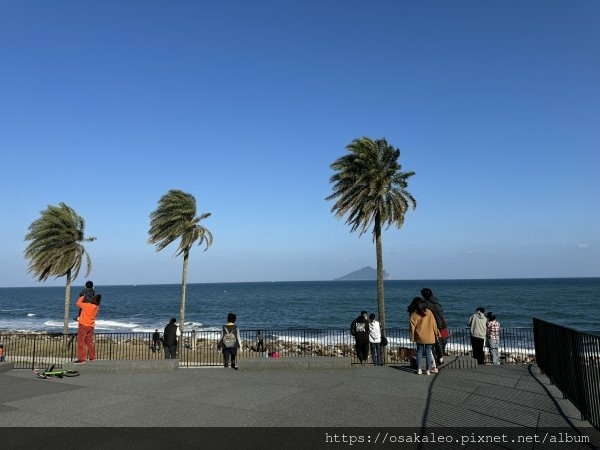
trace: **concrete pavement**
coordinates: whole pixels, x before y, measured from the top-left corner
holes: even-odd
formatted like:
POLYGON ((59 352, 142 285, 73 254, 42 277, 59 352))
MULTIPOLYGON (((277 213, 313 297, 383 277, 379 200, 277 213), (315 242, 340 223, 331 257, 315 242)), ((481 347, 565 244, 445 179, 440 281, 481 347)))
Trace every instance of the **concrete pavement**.
POLYGON ((366 366, 327 369, 297 370, 286 368, 274 370, 244 370, 244 360, 238 370, 221 368, 127 371, 94 370, 93 364, 109 366, 110 362, 97 361, 81 366, 82 375, 78 377, 46 380, 36 378, 31 371, 22 369, 0 372, 0 422, 3 427, 158 427, 339 427, 365 428, 408 427, 420 430, 453 427, 492 428, 523 427, 531 431, 542 431, 549 428, 570 430, 590 436, 592 443, 581 448, 592 448, 600 442, 598 430, 581 420, 578 412, 539 371, 536 366, 522 365, 482 366, 472 369, 441 368, 438 375, 417 375, 406 365, 380 367, 366 366))

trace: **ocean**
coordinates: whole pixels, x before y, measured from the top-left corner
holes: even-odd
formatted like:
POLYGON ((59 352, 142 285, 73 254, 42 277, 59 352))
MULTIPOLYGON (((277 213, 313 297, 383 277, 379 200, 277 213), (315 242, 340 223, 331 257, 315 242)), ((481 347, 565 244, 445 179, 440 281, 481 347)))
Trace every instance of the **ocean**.
MULTIPOLYGON (((388 328, 408 328, 406 308, 414 296, 418 296, 421 288, 430 287, 441 302, 449 328, 462 328, 478 305, 494 312, 503 327, 532 327, 532 316, 581 331, 600 334, 600 278, 561 278, 554 279, 433 280, 389 280, 385 282, 386 323, 388 328)), ((255 282, 188 284, 185 319, 187 332, 193 327, 200 331, 217 331, 225 321, 228 311, 236 312, 240 329, 347 329, 350 323, 363 309, 377 314, 377 293, 375 281, 308 281, 304 282, 255 282)), ((181 286, 177 284, 164 285, 96 286, 96 292, 102 294, 102 303, 96 326, 97 332, 150 332, 157 328, 162 330, 172 316, 178 319, 181 286)), ((63 332, 64 287, 41 287, 0 288, 0 331, 63 332)), ((75 283, 72 287, 70 332, 77 328, 75 300, 83 286, 75 283)))

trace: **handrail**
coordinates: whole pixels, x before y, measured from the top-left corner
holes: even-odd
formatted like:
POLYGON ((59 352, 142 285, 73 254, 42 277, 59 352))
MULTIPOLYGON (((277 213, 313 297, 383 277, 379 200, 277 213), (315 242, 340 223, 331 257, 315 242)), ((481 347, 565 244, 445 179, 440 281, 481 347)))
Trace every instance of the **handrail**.
MULTIPOLYGON (((354 340, 347 329, 261 329, 265 349, 256 349, 256 330, 241 330, 242 346, 240 359, 264 357, 275 354, 279 357, 328 357, 343 356, 352 358, 352 363, 357 363, 354 350, 354 340)), ((14 363, 16 368, 31 368, 54 364, 59 368, 63 363, 76 360, 76 335, 57 333, 12 333, 0 333, 0 340, 4 345, 5 359, 14 363)), ((152 333, 129 332, 125 333, 95 333, 96 357, 100 360, 132 360, 164 358, 163 348, 153 348, 152 333)), ((221 331, 185 331, 180 341, 179 359, 181 367, 208 366, 222 365, 222 358, 216 347, 221 331)), ((530 363, 536 360, 531 328, 502 328, 499 351, 502 363, 530 363)), ((408 329, 392 328, 385 332, 389 345, 381 350, 385 364, 407 363, 415 353, 415 344, 410 342, 408 329)), ((469 329, 453 328, 446 347, 447 355, 469 355, 471 350, 469 329)))
POLYGON ((533 328, 537 363, 540 369, 562 392, 565 398, 569 399, 580 412, 583 418, 600 430, 600 336, 584 333, 537 318, 533 318, 533 328))

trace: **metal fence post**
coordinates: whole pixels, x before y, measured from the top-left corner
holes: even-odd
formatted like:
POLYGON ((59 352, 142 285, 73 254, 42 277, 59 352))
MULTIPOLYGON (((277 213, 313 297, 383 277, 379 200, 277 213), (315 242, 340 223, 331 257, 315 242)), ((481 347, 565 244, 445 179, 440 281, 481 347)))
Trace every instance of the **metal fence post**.
POLYGON ((35 368, 36 349, 36 341, 35 336, 34 334, 34 339, 32 355, 32 365, 31 369, 34 370, 35 368))

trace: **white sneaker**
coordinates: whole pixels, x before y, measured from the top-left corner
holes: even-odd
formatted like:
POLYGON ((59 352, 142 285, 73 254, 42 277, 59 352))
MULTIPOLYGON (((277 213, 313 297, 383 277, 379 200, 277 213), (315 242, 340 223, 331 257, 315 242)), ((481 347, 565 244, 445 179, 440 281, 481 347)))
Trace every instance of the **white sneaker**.
POLYGON ((421 369, 418 369, 416 373, 417 375, 421 375, 423 373, 421 369))
POLYGON ((438 369, 435 367, 433 367, 430 372, 435 374, 438 373, 438 369))
POLYGON ((428 370, 426 370, 426 375, 429 376, 430 375, 430 371, 428 370))

